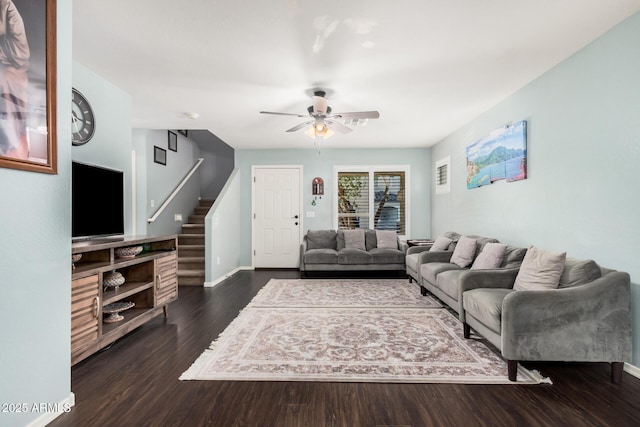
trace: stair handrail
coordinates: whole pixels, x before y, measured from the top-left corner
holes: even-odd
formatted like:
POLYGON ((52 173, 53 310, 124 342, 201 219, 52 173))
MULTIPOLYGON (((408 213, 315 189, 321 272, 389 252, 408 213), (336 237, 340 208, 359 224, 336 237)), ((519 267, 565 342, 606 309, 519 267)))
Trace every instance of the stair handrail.
POLYGON ((148 218, 148 223, 154 222, 169 204, 182 188, 190 178, 200 166, 204 160, 204 158, 199 158, 189 172, 185 176, 182 180, 178 185, 167 198, 160 206, 151 218, 148 218))

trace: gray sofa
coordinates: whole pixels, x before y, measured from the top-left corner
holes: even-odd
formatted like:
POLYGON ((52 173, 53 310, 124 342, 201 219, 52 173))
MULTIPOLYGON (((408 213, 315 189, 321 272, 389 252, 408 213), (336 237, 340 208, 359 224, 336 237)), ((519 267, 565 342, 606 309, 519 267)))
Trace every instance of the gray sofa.
POLYGON ((382 270, 405 270, 405 259, 407 244, 396 237, 397 248, 379 248, 377 243, 376 230, 366 229, 365 234, 365 249, 347 248, 345 245, 344 230, 309 230, 304 237, 300 250, 300 270, 305 272, 314 271, 359 271, 382 270))
MULTIPOLYGON (((468 267, 463 268, 450 262, 424 262, 420 268, 420 285, 424 296, 427 290, 458 313, 461 311, 463 286, 464 282, 468 281, 489 280, 495 274, 506 270, 517 274, 519 268, 526 253, 527 249, 507 245, 504 257, 500 266, 494 269, 473 270, 468 267)), ((497 243, 497 239, 468 236, 477 238, 477 244, 476 257, 486 243, 492 242, 497 243)))
POLYGON ((469 338, 471 328, 497 347, 508 363, 508 376, 511 381, 516 381, 518 361, 559 361, 608 362, 612 364, 611 380, 617 384, 621 381, 624 362, 631 359, 631 346, 630 276, 626 273, 600 267, 594 261, 567 258, 558 289, 532 290, 514 290, 513 287, 518 273, 517 269, 496 270, 488 274, 461 275, 459 292, 462 297, 462 303, 459 315, 463 323, 465 338, 469 338))
POLYGON ((450 258, 452 252, 455 248, 456 242, 462 236, 455 232, 447 232, 442 235, 452 240, 451 243, 445 252, 448 252, 448 258, 446 254, 435 255, 436 252, 431 250, 431 245, 423 246, 413 246, 408 248, 406 252, 405 262, 406 266, 406 272, 410 283, 414 280, 420 285, 420 267, 423 263, 432 261, 447 260, 450 258))

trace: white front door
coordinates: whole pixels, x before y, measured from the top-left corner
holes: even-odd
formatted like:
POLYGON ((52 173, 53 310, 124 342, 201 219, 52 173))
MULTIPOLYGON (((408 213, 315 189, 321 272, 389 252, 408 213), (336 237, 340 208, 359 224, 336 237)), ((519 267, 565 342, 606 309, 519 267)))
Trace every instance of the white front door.
POLYGON ((253 171, 253 265, 257 268, 295 268, 299 266, 299 248, 301 241, 301 212, 300 199, 302 168, 298 166, 283 167, 254 166, 253 171))

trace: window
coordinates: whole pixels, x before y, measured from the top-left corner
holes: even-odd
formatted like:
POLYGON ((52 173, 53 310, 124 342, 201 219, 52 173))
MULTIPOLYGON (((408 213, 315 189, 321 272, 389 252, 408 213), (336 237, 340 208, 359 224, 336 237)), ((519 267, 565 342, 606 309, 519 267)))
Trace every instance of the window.
POLYGON ((360 228, 365 229, 394 230, 400 235, 408 235, 407 218, 408 166, 392 167, 350 167, 340 166, 335 168, 337 201, 336 207, 337 229, 351 229, 360 228))
POLYGON ((436 194, 446 193, 450 192, 450 155, 436 162, 435 173, 435 180, 436 194))

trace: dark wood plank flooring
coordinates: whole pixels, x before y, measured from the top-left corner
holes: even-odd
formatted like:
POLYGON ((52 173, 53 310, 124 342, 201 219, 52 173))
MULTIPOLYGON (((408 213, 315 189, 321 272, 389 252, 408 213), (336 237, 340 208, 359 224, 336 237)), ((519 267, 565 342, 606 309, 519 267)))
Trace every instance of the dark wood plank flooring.
POLYGON ((242 271, 214 288, 181 287, 178 301, 171 304, 168 319, 157 318, 72 368, 72 389, 75 394, 76 406, 52 422, 50 426, 383 426, 634 426, 640 425, 640 380, 624 372, 621 386, 609 382, 610 368, 607 364, 541 363, 525 364, 552 378, 554 385, 479 385, 281 382, 180 381, 179 377, 236 316, 270 278, 298 278, 299 272, 291 270, 242 271))

